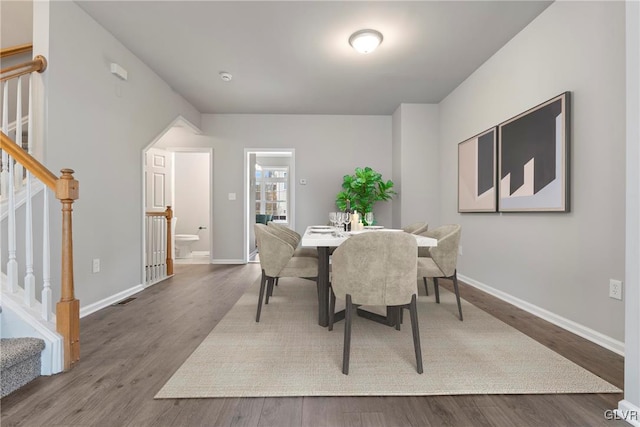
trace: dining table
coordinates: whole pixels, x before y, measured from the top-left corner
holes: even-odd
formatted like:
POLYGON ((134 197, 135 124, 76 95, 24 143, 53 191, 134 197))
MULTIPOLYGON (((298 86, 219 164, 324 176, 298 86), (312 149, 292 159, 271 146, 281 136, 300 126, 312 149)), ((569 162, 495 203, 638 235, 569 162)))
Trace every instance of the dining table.
MULTIPOLYGON (((337 248, 349 238, 353 235, 368 232, 404 232, 403 230, 397 229, 389 229, 381 227, 345 232, 330 226, 318 225, 313 225, 307 227, 301 241, 301 247, 312 248, 317 248, 318 254, 318 281, 317 285, 318 289, 318 322, 320 326, 327 327, 329 320, 330 265, 330 257, 332 249, 337 248)), ((413 235, 416 239, 417 247, 433 247, 437 246, 437 239, 420 235, 413 235)), ((364 316, 374 320, 383 321, 384 317, 372 313, 364 316)), ((335 320, 338 320, 344 316, 337 316, 335 320)))

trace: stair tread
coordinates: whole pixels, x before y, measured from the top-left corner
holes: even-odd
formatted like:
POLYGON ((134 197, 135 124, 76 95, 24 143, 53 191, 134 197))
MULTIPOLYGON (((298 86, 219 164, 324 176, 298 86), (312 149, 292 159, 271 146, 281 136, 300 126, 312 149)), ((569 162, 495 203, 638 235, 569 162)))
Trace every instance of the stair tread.
POLYGON ((45 344, 44 340, 36 338, 24 337, 26 338, 4 338, 0 339, 0 369, 3 370, 12 366, 41 352, 45 348, 45 344))

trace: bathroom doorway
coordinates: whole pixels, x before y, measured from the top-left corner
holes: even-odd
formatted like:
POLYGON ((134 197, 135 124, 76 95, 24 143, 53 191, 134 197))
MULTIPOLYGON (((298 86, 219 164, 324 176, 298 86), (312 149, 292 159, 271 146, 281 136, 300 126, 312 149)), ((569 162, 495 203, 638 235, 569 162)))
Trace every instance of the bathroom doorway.
POLYGON ((210 232, 212 224, 211 191, 212 187, 212 149, 179 147, 181 148, 169 148, 173 155, 173 185, 175 253, 174 262, 178 264, 209 264, 211 260, 211 253, 212 241, 210 232))

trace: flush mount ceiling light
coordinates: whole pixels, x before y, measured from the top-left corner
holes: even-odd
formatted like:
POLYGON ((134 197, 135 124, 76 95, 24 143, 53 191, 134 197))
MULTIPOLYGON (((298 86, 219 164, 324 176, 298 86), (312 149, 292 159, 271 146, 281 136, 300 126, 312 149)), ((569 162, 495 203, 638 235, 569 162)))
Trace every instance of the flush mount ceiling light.
POLYGON ((375 50, 379 46, 383 39, 383 37, 381 33, 375 30, 369 29, 364 29, 356 32, 351 35, 349 39, 349 44, 358 52, 363 54, 367 54, 375 50))
POLYGON ((228 82, 232 80, 232 75, 229 73, 224 71, 219 73, 220 77, 223 81, 228 82))

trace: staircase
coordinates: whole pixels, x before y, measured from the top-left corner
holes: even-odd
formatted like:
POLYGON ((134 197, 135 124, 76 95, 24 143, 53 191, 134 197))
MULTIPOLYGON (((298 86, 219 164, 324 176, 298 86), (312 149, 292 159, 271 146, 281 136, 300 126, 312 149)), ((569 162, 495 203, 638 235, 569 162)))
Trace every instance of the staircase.
MULTIPOLYGON (((38 75, 46 70, 47 62, 42 56, 0 70, 1 118, 0 145, 1 158, 0 165, 0 287, 2 304, 0 331, 0 373, 1 395, 5 396, 40 375, 50 375, 70 369, 79 361, 79 301, 74 297, 72 227, 72 204, 78 197, 78 182, 74 179, 72 170, 65 168, 59 178, 34 157, 34 152, 42 152, 43 129, 36 125, 40 122, 34 112, 40 110, 37 94, 42 92, 43 79, 38 75), (50 248, 50 216, 51 195, 62 203, 61 248, 50 248), (61 275, 57 278, 51 278, 51 262, 60 264, 61 275), (54 309, 54 295, 60 298, 54 309)), ((26 48, 15 49, 0 49, 0 57, 24 53, 26 48)))
POLYGON ((36 338, 2 338, 0 341, 0 398, 4 397, 9 394, 25 385, 39 376, 41 371, 41 353, 45 346, 44 340, 36 338))

